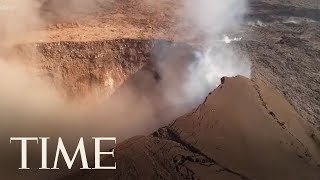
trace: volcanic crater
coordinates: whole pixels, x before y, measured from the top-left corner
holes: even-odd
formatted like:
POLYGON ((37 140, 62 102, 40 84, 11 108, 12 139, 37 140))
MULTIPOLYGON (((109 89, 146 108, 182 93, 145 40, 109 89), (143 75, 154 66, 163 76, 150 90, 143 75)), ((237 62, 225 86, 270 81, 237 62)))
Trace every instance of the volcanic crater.
POLYGON ((145 69, 154 69, 153 60, 161 58, 174 58, 165 54, 170 54, 169 51, 173 52, 179 49, 180 53, 189 54, 187 58, 191 58, 190 53, 194 48, 189 45, 176 43, 167 40, 155 39, 118 39, 114 40, 80 42, 65 41, 57 42, 21 44, 15 46, 11 49, 9 54, 33 69, 36 75, 48 82, 55 88, 65 97, 69 100, 75 101, 88 98, 92 98, 96 100, 101 99, 105 99, 110 96, 126 81, 146 65, 145 69), (163 53, 159 56, 159 51, 163 53))

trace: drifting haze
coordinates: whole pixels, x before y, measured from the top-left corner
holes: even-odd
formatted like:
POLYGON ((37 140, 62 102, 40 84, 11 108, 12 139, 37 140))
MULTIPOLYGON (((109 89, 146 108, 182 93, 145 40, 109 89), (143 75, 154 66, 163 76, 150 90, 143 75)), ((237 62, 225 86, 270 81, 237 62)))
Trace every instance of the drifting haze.
MULTIPOLYGON (((194 56, 193 61, 182 60, 174 61, 175 53, 171 52, 172 57, 157 60, 156 64, 159 75, 163 79, 159 88, 163 97, 167 99, 166 106, 170 107, 178 105, 182 107, 187 106, 189 109, 196 106, 219 84, 221 76, 232 76, 239 75, 250 76, 250 62, 246 59, 240 59, 238 55, 234 53, 231 47, 224 44, 214 41, 215 38, 229 32, 236 31, 242 21, 246 8, 246 0, 226 0, 222 2, 218 1, 204 0, 186 0, 183 8, 185 22, 193 25, 194 29, 191 35, 196 35, 200 33, 205 36, 205 42, 203 42, 203 49, 193 52, 194 56)), ((55 120, 57 128, 64 122, 69 121, 70 114, 77 113, 56 91, 45 82, 28 71, 20 71, 20 69, 24 69, 24 65, 11 63, 9 59, 1 59, 0 68, 7 71, 1 71, 1 82, 6 87, 2 89, 0 97, 2 99, 0 106, 6 108, 10 105, 17 105, 14 114, 20 114, 18 122, 26 120, 24 114, 32 115, 44 114, 51 119, 50 116, 56 117, 56 112, 61 112, 61 107, 65 108, 64 113, 60 113, 60 118, 55 120), (4 61, 9 61, 10 63, 4 63, 4 61)), ((10 7, 9 9, 0 11, 1 31, 0 37, 3 43, 9 40, 15 40, 18 34, 23 34, 40 26, 44 21, 39 14, 44 5, 60 13, 67 12, 66 7, 69 7, 81 12, 83 8, 87 7, 87 10, 95 11, 100 1, 66 1, 26 0, 22 2, 18 0, 13 0, 5 2, 2 6, 10 7)), ((117 104, 131 104, 133 107, 126 106, 127 109, 136 110, 132 126, 136 126, 140 130, 126 131, 127 118, 133 118, 124 115, 127 113, 119 112, 123 117, 111 115, 118 118, 109 121, 116 120, 119 127, 110 126, 102 128, 103 133, 113 129, 118 129, 115 135, 119 134, 124 137, 146 133, 140 129, 156 129, 159 125, 157 118, 154 118, 155 110, 148 101, 139 105, 134 104, 139 100, 134 93, 128 93, 118 100, 117 104), (122 127, 125 131, 119 131, 122 127), (149 120, 153 118, 155 122, 149 120)), ((110 113, 106 104, 103 114, 99 113, 99 117, 92 117, 95 113, 86 115, 88 119, 97 119, 105 122, 109 120, 110 113)), ((47 121, 40 118, 44 116, 40 116, 33 119, 33 122, 41 121, 47 121)), ((171 112, 173 118, 182 112, 171 112)), ((156 55, 167 54, 169 52, 159 52, 155 51, 156 55)), ((85 127, 88 123, 86 121, 83 126, 85 127)), ((95 120, 89 123, 94 124, 95 120)), ((69 8, 69 13, 72 12, 69 8)), ((9 113, 12 111, 5 111, 9 113)))
MULTIPOLYGON (((108 101, 97 109, 85 111, 80 107, 69 104, 49 83, 30 72, 23 64, 12 63, 12 59, 0 58, 0 83, 4 86, 0 90, 0 104, 1 132, 7 135, 2 137, 1 143, 7 142, 9 136, 65 136, 70 137, 91 136, 116 136, 120 140, 136 135, 149 133, 171 121, 178 116, 190 110, 200 104, 203 100, 220 82, 221 76, 232 76, 239 75, 250 76, 250 62, 246 59, 241 59, 232 49, 230 45, 215 41, 216 38, 226 33, 236 31, 242 21, 246 8, 246 0, 226 0, 222 1, 202 0, 186 0, 183 8, 185 22, 193 25, 194 29, 189 36, 196 36, 200 34, 205 37, 202 48, 188 53, 193 55, 191 60, 180 56, 177 52, 159 51, 155 48, 155 57, 162 57, 163 53, 171 56, 155 59, 156 70, 161 80, 156 86, 152 83, 157 83, 152 74, 145 75, 143 80, 149 81, 152 88, 148 90, 144 84, 136 91, 130 86, 119 95, 108 101)), ((12 9, 0 10, 0 42, 16 41, 27 32, 42 26, 44 22, 40 15, 41 7, 48 6, 56 13, 61 14, 73 12, 67 7, 74 8, 75 12, 87 11, 91 12, 96 10, 99 1, 69 1, 11 0, 9 5, 12 9)), ((28 61, 24 59, 20 61, 28 61)))
MULTIPOLYGON (((191 24, 192 29, 188 35, 188 36, 199 37, 203 37, 202 48, 194 53, 197 59, 188 66, 185 70, 186 71, 184 80, 181 85, 184 89, 176 96, 172 96, 170 92, 166 96, 176 104, 182 104, 187 101, 190 105, 195 106, 202 102, 207 95, 211 91, 220 84, 220 78, 224 76, 231 76, 242 75, 250 78, 251 70, 251 65, 249 60, 243 55, 241 56, 233 51, 232 46, 227 45, 233 41, 238 41, 242 38, 227 39, 225 34, 228 33, 236 32, 243 21, 243 18, 247 9, 247 0, 224 0, 223 2, 215 0, 186 0, 184 6, 185 20, 187 24, 191 24), (224 36, 224 40, 220 42, 215 39, 224 36)), ((162 70, 164 74, 168 74, 167 70, 162 70)))
POLYGON ((212 40, 213 37, 219 35, 219 34, 237 30, 243 20, 244 15, 247 9, 247 0, 224 0, 223 2, 216 0, 186 0, 185 7, 185 16, 187 21, 193 24, 195 29, 200 31, 205 34, 208 40, 212 40))
POLYGON ((39 27, 42 23, 39 12, 40 7, 41 3, 35 0, 2 0, 0 3, 0 40, 1 40, 0 44, 7 43, 13 43, 19 40, 24 36, 26 32, 33 30, 39 27))

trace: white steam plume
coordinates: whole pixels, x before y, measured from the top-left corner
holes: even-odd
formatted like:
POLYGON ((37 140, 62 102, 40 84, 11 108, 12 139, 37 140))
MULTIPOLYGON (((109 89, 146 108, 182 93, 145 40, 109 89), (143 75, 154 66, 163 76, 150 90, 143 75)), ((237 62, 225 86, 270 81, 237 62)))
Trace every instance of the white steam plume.
MULTIPOLYGON (((232 47, 225 44, 218 43, 215 39, 220 36, 229 37, 224 34, 237 31, 243 21, 243 18, 247 9, 247 0, 226 0, 222 1, 214 0, 187 0, 185 7, 186 20, 193 25, 194 29, 193 33, 196 35, 200 35, 204 36, 203 49, 195 53, 196 55, 196 61, 190 64, 187 70, 188 71, 186 80, 183 86, 184 88, 184 96, 197 103, 201 102, 207 95, 211 91, 220 84, 220 78, 224 76, 231 76, 242 75, 250 78, 251 68, 250 61, 245 57, 235 53, 232 48, 232 47)), ((232 39, 235 41, 239 41, 242 39, 232 39)), ((232 42, 231 38, 230 41, 226 42, 228 44, 232 42)))
POLYGON ((242 75, 250 78, 251 68, 251 64, 245 55, 236 54, 232 47, 232 42, 242 40, 242 38, 231 38, 226 34, 236 32, 239 28, 243 21, 243 18, 247 9, 247 0, 226 0, 222 1, 214 0, 186 0, 184 6, 184 22, 181 24, 186 24, 189 29, 189 34, 184 34, 196 39, 200 38, 203 39, 201 48, 193 53, 192 62, 189 54, 189 58, 181 57, 178 52, 158 52, 158 54, 173 54, 169 58, 161 59, 156 62, 159 73, 162 78, 161 86, 164 96, 168 103, 175 107, 177 111, 173 113, 172 117, 186 113, 196 106, 203 102, 208 93, 219 85, 221 77, 226 76, 231 76, 242 75), (223 36, 223 40, 216 39, 223 36))
POLYGON ((196 56, 198 60, 190 65, 188 69, 189 73, 188 81, 184 84, 186 96, 192 99, 196 102, 202 101, 207 95, 211 91, 219 85, 221 77, 226 76, 231 77, 237 75, 242 75, 250 78, 250 62, 246 60, 239 60, 238 55, 233 52, 231 48, 223 47, 218 47, 212 48, 212 47, 203 52, 196 52, 196 56))
POLYGON ((244 15, 247 10, 247 0, 226 0, 222 1, 216 0, 186 0, 185 9, 186 19, 188 22, 193 24, 195 29, 202 31, 210 41, 213 37, 222 33, 236 30, 240 25, 243 20, 244 15))

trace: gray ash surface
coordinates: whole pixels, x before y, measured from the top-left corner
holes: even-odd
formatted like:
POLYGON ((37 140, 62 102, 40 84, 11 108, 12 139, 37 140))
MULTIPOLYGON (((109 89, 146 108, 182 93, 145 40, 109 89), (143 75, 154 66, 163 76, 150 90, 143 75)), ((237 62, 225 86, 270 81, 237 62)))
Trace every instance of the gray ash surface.
POLYGON ((320 8, 320 1, 313 0, 301 1, 290 0, 292 1, 252 1, 250 5, 251 10, 248 16, 248 22, 260 22, 260 24, 248 26, 245 33, 249 35, 239 42, 236 42, 240 49, 247 52, 253 63, 253 77, 257 78, 261 77, 265 78, 278 88, 304 119, 308 121, 312 127, 320 130, 320 8))

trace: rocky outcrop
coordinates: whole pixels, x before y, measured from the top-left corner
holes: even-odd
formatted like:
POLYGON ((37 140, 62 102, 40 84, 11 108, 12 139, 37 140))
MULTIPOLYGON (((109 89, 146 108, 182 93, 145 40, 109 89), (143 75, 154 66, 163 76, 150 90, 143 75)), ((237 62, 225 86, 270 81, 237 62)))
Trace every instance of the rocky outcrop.
MULTIPOLYGON (((117 167, 116 171, 96 171, 84 172, 71 177, 78 179, 105 179, 109 177, 119 179, 229 179, 318 179, 320 175, 320 148, 308 133, 308 130, 301 118, 283 96, 266 81, 260 80, 252 81, 243 77, 223 78, 224 82, 209 95, 203 104, 192 112, 179 118, 169 125, 160 129, 149 136, 138 136, 121 143, 115 147, 117 167)), ((112 159, 106 159, 102 162, 106 164, 112 159)))

